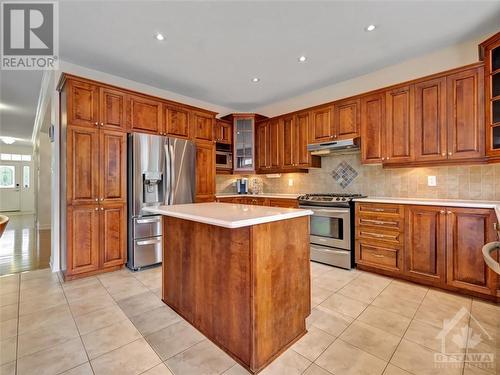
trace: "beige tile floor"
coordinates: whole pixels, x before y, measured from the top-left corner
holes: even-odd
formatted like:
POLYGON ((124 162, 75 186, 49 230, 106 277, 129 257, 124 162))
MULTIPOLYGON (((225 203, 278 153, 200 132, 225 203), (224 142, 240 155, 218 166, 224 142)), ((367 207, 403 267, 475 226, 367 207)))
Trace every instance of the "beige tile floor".
MULTIPOLYGON (((157 268, 135 273, 125 270, 62 284, 57 276, 47 269, 0 277, 0 375, 15 374, 70 374, 74 375, 101 374, 146 374, 150 375, 173 374, 247 374, 244 369, 160 301, 161 269, 157 268)), ((261 373, 266 374, 350 375, 359 374, 405 375, 438 374, 482 375, 495 374, 498 369, 495 358, 491 363, 464 364, 463 353, 490 353, 498 358, 499 346, 498 336, 500 307, 482 301, 442 292, 359 271, 346 271, 311 262, 313 311, 307 322, 309 332, 261 373), (444 319, 451 320, 443 349, 439 336, 444 319), (436 353, 448 363, 435 362, 436 353)))

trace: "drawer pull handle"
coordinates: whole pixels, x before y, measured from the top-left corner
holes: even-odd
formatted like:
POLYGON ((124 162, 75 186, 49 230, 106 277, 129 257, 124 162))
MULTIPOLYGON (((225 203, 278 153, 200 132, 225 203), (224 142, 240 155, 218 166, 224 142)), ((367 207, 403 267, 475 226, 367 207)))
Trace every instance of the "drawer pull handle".
POLYGON ((380 258, 384 258, 385 256, 384 255, 376 254, 371 254, 375 257, 380 258))
POLYGON ((138 225, 139 224, 156 223, 160 222, 160 219, 158 218, 154 218, 156 219, 139 219, 136 221, 138 225))
POLYGON ((384 221, 368 219, 361 219, 361 222, 367 222, 380 225, 385 225, 383 224, 392 225, 397 225, 397 223, 395 222, 384 221))
POLYGON ((369 210, 372 210, 370 211, 381 212, 382 212, 386 211, 382 208, 373 208, 369 210))
POLYGON ((157 240, 150 240, 138 241, 137 244, 139 246, 149 245, 153 244, 157 244, 161 243, 161 239, 157 240))
POLYGON ((366 235, 375 237, 380 238, 381 238, 390 237, 383 234, 374 233, 370 232, 362 232, 362 234, 364 233, 366 235))

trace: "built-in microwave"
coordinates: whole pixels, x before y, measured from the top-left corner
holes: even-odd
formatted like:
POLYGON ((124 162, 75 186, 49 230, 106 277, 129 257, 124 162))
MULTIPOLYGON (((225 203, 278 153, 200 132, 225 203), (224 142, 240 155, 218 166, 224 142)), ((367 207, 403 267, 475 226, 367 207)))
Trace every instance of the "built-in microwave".
POLYGON ((232 169, 233 165, 232 158, 232 153, 228 151, 226 151, 216 150, 216 168, 228 169, 232 169))

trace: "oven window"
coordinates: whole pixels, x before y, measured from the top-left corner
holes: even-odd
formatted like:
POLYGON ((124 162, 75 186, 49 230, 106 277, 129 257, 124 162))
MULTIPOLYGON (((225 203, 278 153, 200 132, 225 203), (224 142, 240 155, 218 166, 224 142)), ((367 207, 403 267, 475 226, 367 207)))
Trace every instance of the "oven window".
POLYGON ((216 164, 221 165, 227 165, 228 154, 216 154, 216 164))
POLYGON ((337 218, 318 216, 311 216, 310 234, 316 236, 332 238, 342 240, 344 239, 343 223, 343 219, 337 218))

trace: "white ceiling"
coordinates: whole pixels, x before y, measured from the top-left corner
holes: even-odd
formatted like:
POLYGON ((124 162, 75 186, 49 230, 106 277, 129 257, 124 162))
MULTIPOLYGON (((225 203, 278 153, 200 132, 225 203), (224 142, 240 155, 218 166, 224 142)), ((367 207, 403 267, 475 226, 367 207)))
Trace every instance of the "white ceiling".
MULTIPOLYGON (((63 60, 240 111, 247 111, 379 69, 383 67, 494 31, 500 17, 500 1, 443 1, 439 2, 351 1, 302 1, 298 2, 266 1, 173 2, 161 1, 64 1, 60 3, 60 55, 63 60), (165 33, 166 41, 160 42, 152 37, 157 32, 165 33), (363 29, 370 24, 378 25, 374 32, 368 33, 363 29), (297 59, 301 54, 308 57, 307 63, 299 64, 297 59), (252 76, 262 80, 257 84, 250 83, 252 76)), ((37 72, 1 72, 1 102, 19 107, 19 112, 0 111, 0 134, 23 138, 31 137, 41 74, 37 72)))

